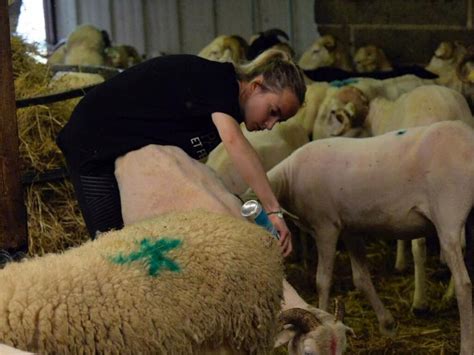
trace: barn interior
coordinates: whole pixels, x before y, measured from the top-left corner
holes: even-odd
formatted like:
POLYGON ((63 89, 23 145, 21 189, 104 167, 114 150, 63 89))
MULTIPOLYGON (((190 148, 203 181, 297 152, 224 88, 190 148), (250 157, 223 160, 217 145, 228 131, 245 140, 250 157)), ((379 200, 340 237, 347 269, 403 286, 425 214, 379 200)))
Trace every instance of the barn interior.
MULTIPOLYGON (((474 0, 133 0, 10 0, 0 2, 0 47, 4 48, 0 62, 0 157, 0 192, 0 266, 77 247, 90 240, 74 191, 63 154, 55 141, 80 99, 100 84, 150 59, 177 54, 192 54, 214 61, 243 65, 271 47, 283 51, 303 70, 307 87, 305 103, 289 123, 278 123, 274 130, 283 137, 284 148, 280 148, 281 138, 270 136, 270 131, 250 132, 242 128, 267 171, 311 141, 345 137, 365 139, 379 134, 355 117, 338 116, 331 107, 330 92, 354 86, 372 103, 379 97, 403 105, 399 98, 424 85, 448 88, 457 101, 453 104, 445 95, 424 97, 398 113, 409 115, 427 102, 427 115, 431 118, 446 99, 446 110, 461 116, 445 120, 461 120, 473 128, 474 88, 474 0), (293 124, 305 131, 305 138, 289 144, 283 130, 293 124), (335 132, 329 121, 351 126, 335 132), (404 81, 413 79, 416 84, 408 90, 404 81)), ((336 298, 345 305, 344 324, 353 329, 354 335, 347 334, 347 354, 449 354, 462 352, 459 297, 436 235, 411 243, 422 235, 414 235, 402 244, 382 233, 365 238, 367 266, 378 295, 395 320, 391 334, 381 331, 374 309, 365 294, 354 286, 349 251, 342 239, 338 241, 330 295, 330 312, 336 298), (424 300, 421 307, 413 307, 416 282, 423 283, 424 300), (424 260, 421 271, 412 259, 417 249, 424 260)), ((318 268, 318 247, 311 225, 301 230, 305 217, 289 210, 285 218, 292 233, 293 252, 283 260, 286 279, 310 305, 318 307, 316 275, 318 268)), ((219 175, 230 193, 243 197, 248 186, 229 165, 223 165, 215 158, 224 154, 222 145, 211 152, 206 164, 219 175)), ((457 243, 463 248, 467 271, 472 275, 471 216, 466 214, 463 221, 466 227, 465 239, 457 243)), ((425 125, 400 119, 400 124, 392 126, 403 136, 405 129, 425 125)), ((277 354, 292 354, 286 343, 268 351, 277 354)), ((451 156, 446 164, 455 164, 456 157, 451 156)), ((402 199, 405 184, 398 187, 402 199)), ((474 172, 462 165, 466 175, 474 172)), ((377 210, 366 219, 377 218, 377 210)), ((474 332, 466 323, 466 332, 474 332)))

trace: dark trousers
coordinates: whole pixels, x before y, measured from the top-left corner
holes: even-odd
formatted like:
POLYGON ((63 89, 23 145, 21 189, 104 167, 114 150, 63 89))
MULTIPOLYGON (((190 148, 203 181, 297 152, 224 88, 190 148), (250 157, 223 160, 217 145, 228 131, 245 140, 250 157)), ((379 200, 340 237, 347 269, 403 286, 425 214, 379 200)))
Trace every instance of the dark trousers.
POLYGON ((123 223, 121 208, 120 195, 116 179, 114 173, 114 165, 104 166, 97 169, 90 169, 85 173, 79 171, 68 165, 69 175, 75 190, 75 194, 87 228, 92 240, 96 237, 98 232, 105 232, 114 229, 122 229, 123 223))

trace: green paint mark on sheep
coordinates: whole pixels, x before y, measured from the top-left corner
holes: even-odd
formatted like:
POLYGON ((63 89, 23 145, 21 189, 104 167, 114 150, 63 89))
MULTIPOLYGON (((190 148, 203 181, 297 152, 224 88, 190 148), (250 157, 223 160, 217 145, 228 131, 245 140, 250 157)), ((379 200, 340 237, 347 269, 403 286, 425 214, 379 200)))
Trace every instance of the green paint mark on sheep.
POLYGON ((406 130, 399 130, 401 131, 398 131, 397 130, 396 135, 402 135, 406 133, 406 130))
POLYGON ((349 79, 340 80, 336 80, 329 82, 330 86, 340 88, 344 86, 345 86, 359 82, 357 81, 359 80, 352 78, 347 78, 349 79))
MULTIPOLYGON (((125 264, 143 260, 147 264, 149 275, 151 276, 155 276, 159 275, 159 272, 165 269, 175 272, 180 272, 180 267, 174 260, 164 255, 171 250, 181 246, 181 240, 164 238, 154 241, 149 240, 148 238, 144 238, 139 242, 140 248, 138 251, 132 252, 127 256, 120 254, 112 258, 112 262, 119 264, 125 264)), ((136 241, 137 245, 138 241, 136 241)))

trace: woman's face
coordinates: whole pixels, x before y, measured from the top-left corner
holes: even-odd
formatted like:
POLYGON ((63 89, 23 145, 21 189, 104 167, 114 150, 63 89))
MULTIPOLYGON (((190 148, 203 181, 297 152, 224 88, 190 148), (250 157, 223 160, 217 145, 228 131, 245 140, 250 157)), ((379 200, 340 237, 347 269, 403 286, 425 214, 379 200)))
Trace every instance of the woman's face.
POLYGON ((249 85, 254 85, 251 90, 243 107, 245 118, 245 125, 249 131, 263 130, 266 129, 271 130, 276 123, 287 120, 289 118, 295 115, 300 106, 299 102, 295 94, 288 89, 285 89, 281 92, 273 92, 264 90, 260 84, 256 83, 252 83, 249 85))

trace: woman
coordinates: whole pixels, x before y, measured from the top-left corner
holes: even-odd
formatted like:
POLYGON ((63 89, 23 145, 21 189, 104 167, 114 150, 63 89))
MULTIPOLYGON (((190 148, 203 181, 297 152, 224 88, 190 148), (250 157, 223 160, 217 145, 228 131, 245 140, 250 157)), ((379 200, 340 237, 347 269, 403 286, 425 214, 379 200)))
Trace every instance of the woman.
POLYGON ((279 204, 272 191, 265 172, 257 155, 242 133, 239 124, 243 121, 249 130, 271 129, 276 122, 283 121, 294 115, 303 102, 306 88, 302 72, 284 52, 270 50, 262 54, 247 65, 236 67, 229 63, 220 63, 189 55, 176 55, 154 58, 129 69, 91 90, 76 107, 69 121, 59 134, 57 142, 65 156, 78 201, 90 235, 94 237, 98 231, 102 232, 123 227, 120 205, 120 196, 114 174, 114 162, 117 157, 150 144, 171 145, 178 146, 194 159, 203 159, 222 141, 238 171, 257 195, 279 233, 282 251, 285 256, 291 252, 291 236, 285 223, 281 217, 279 204))

